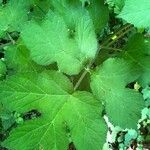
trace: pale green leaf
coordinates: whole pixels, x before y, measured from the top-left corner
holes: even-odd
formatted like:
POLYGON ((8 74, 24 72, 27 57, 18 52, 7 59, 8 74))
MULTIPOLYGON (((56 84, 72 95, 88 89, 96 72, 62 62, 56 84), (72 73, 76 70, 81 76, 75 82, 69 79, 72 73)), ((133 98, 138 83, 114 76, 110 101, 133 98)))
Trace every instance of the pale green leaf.
POLYGON ((67 25, 70 29, 74 30, 75 26, 78 21, 78 20, 81 16, 81 12, 87 10, 88 10, 89 13, 94 25, 96 33, 100 33, 107 23, 108 21, 109 16, 109 12, 107 6, 104 5, 104 1, 102 0, 71 0, 73 1, 67 0, 52 0, 52 3, 56 10, 62 15, 64 19, 67 24, 67 25), (89 4, 86 7, 85 3, 89 4))
POLYGON ((99 67, 98 67, 96 72, 92 74, 91 81, 91 87, 94 94, 97 98, 104 101, 106 106, 106 112, 114 125, 123 127, 124 128, 136 128, 136 125, 139 118, 140 120, 140 112, 144 105, 144 101, 141 94, 134 90, 128 89, 127 90, 126 85, 131 82, 136 81, 138 77, 138 73, 130 63, 126 63, 123 59, 108 59, 99 67))
POLYGON ((126 0, 125 3, 125 5, 123 9, 119 15, 119 17, 125 20, 130 23, 135 25, 137 27, 141 28, 146 27, 150 27, 150 1, 148 0, 126 0))
POLYGON ((2 104, 12 111, 16 111, 20 113, 24 113, 30 111, 34 109, 42 114, 37 118, 27 121, 23 124, 12 130, 9 137, 3 142, 3 146, 11 149, 22 150, 44 149, 49 150, 66 150, 70 142, 72 141, 78 150, 90 150, 92 149, 97 150, 102 149, 105 139, 106 128, 102 119, 101 115, 102 111, 102 107, 98 101, 91 94, 87 92, 76 92, 72 94, 73 90, 72 84, 70 82, 67 78, 58 72, 51 71, 49 72, 44 72, 40 74, 28 74, 13 76, 0 84, 0 99, 2 104))
POLYGON ((81 52, 83 55, 82 57, 90 58, 94 58, 96 53, 96 51, 98 48, 95 32, 92 31, 94 31, 94 27, 92 21, 89 16, 88 14, 84 14, 84 17, 81 17, 79 18, 77 23, 76 24, 75 33, 76 31, 75 38, 75 39, 81 52))
POLYGON ((31 57, 33 60, 39 64, 44 65, 48 65, 57 62, 59 70, 66 73, 71 75, 74 74, 78 74, 83 67, 86 62, 94 58, 97 50, 98 45, 97 47, 96 35, 95 35, 92 23, 87 13, 82 15, 79 19, 76 26, 76 31, 75 38, 70 38, 68 29, 62 17, 57 14, 50 12, 47 18, 43 23, 41 26, 36 23, 31 22, 27 25, 26 26, 22 32, 22 37, 27 47, 30 51, 31 57))

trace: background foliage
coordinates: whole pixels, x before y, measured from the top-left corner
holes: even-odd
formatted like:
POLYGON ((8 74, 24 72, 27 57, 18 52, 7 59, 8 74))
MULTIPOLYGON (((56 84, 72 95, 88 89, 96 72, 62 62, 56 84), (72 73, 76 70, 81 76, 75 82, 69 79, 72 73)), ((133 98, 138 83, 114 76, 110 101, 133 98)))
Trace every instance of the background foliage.
POLYGON ((150 5, 149 0, 136 0, 136 5, 134 0, 33 0, 1 0, 0 3, 0 145, 2 150, 70 150, 105 150, 118 149, 122 150, 130 148, 140 150, 146 148, 150 148, 150 80, 150 41, 149 37, 150 19, 150 5))

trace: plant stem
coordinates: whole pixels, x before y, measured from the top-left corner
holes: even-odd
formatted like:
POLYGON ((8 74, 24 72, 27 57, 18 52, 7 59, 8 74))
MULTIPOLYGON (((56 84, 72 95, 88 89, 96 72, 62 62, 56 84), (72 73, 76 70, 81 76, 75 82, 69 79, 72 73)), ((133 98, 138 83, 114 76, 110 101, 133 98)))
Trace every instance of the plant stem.
POLYGON ((100 44, 103 46, 108 46, 109 47, 119 39, 125 35, 126 34, 133 29, 133 25, 129 24, 125 24, 120 30, 116 31, 116 33, 115 33, 109 37, 105 40, 103 40, 105 41, 100 44), (116 36, 116 37, 113 41, 113 37, 116 36))
POLYGON ((116 39, 112 41, 108 44, 108 48, 109 47, 114 44, 114 43, 125 35, 132 30, 133 30, 133 26, 131 25, 129 25, 124 28, 119 32, 114 35, 116 35, 116 39))
POLYGON ((74 91, 76 91, 80 85, 82 81, 86 75, 89 71, 88 72, 88 68, 91 68, 92 64, 91 62, 87 67, 87 69, 85 69, 85 70, 82 74, 77 82, 74 87, 74 91))
POLYGON ((10 40, 13 45, 16 43, 9 33, 7 33, 8 36, 10 40))
POLYGON ((98 50, 96 55, 95 58, 95 59, 92 60, 87 66, 84 71, 81 75, 79 79, 75 85, 74 87, 74 91, 76 91, 80 85, 82 81, 86 75, 88 72, 89 74, 89 71, 91 68, 94 62, 95 62, 96 56, 97 56, 101 48, 99 48, 99 50, 98 50))
POLYGON ((122 52, 122 49, 115 48, 111 47, 103 47, 105 46, 101 47, 101 49, 105 49, 117 51, 122 52))

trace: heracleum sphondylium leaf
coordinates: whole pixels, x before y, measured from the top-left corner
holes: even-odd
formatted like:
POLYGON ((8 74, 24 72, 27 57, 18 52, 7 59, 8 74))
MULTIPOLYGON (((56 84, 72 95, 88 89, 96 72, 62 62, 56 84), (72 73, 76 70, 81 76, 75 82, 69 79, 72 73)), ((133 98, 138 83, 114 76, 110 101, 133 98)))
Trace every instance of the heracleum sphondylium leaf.
POLYGON ((107 59, 102 65, 97 68, 96 72, 94 72, 91 78, 91 87, 94 94, 97 98, 104 101, 106 106, 106 112, 108 115, 110 119, 114 124, 115 125, 125 128, 136 128, 136 123, 140 117, 140 112, 141 110, 144 106, 144 102, 142 98, 142 95, 136 91, 129 89, 125 88, 128 83, 135 81, 138 77, 138 73, 130 63, 126 63, 123 59, 107 59))
POLYGON ((4 107, 6 106, 10 111, 16 111, 20 113, 24 113, 34 109, 41 113, 41 116, 32 120, 26 121, 21 125, 14 129, 10 132, 10 136, 3 142, 3 145, 11 149, 22 150, 41 149, 52 150, 66 150, 71 139, 75 145, 78 150, 90 150, 92 149, 97 150, 102 149, 105 139, 105 126, 101 116, 102 111, 102 107, 98 101, 93 97, 91 93, 85 92, 84 91, 71 94, 73 91, 72 85, 68 79, 60 73, 52 71, 48 71, 40 74, 29 74, 19 75, 13 76, 8 79, 0 84, 0 100, 4 107))
POLYGON ((32 59, 39 64, 44 65, 48 65, 57 61, 58 67, 61 71, 71 75, 74 74, 78 74, 84 66, 83 64, 87 61, 94 58, 97 50, 97 42, 92 21, 89 16, 88 13, 83 14, 79 19, 76 26, 75 37, 76 38, 70 38, 69 36, 69 32, 65 23, 62 17, 55 13, 55 14, 51 12, 50 11, 48 16, 45 20, 41 26, 36 23, 31 22, 27 25, 26 26, 22 32, 22 37, 26 45, 30 51, 32 59))
POLYGON ((148 0, 126 0, 125 3, 125 5, 123 9, 119 15, 119 17, 125 20, 130 23, 135 25, 135 26, 140 28, 145 27, 150 27, 150 1, 148 0))

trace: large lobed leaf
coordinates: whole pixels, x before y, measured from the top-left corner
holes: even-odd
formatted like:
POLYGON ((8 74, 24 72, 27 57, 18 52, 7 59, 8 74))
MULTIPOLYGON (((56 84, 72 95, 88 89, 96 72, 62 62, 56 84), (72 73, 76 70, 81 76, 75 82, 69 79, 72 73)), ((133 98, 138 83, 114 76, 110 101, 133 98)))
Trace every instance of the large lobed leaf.
POLYGON ((52 71, 48 72, 44 72, 40 74, 29 74, 19 75, 13 76, 0 84, 0 97, 1 103, 11 111, 16 111, 20 113, 24 113, 32 110, 36 110, 41 113, 41 116, 32 120, 26 121, 21 125, 11 131, 10 136, 3 142, 3 146, 15 150, 30 150, 35 149, 58 150, 66 150, 71 140, 75 145, 78 150, 90 150, 92 149, 97 150, 102 149, 105 140, 105 136, 106 128, 103 121, 101 117, 102 107, 98 101, 91 94, 87 92, 76 92, 72 94, 73 90, 72 84, 70 82, 66 77, 59 73, 52 71))
POLYGON ((108 115, 110 119, 116 126, 120 126, 124 128, 136 128, 136 125, 139 118, 140 120, 140 112, 141 110, 144 106, 144 101, 141 94, 136 91, 126 88, 126 84, 127 85, 131 82, 136 81, 138 77, 138 73, 136 69, 129 63, 122 59, 108 59, 99 67, 98 67, 96 72, 94 72, 91 78, 91 87, 94 94, 97 98, 104 101, 105 103, 106 108, 106 112, 108 115))
POLYGON ((76 24, 75 32, 75 36, 74 38, 70 38, 68 29, 62 17, 59 15, 55 13, 51 12, 49 13, 47 19, 41 24, 43 25, 38 25, 37 23, 31 22, 27 25, 26 26, 22 32, 22 37, 27 47, 30 51, 32 59, 39 64, 44 65, 48 65, 57 61, 58 67, 61 71, 71 75, 74 74, 78 74, 83 67, 85 63, 89 60, 94 58, 98 47, 93 25, 91 20, 87 12, 83 11, 82 15, 81 15, 76 24))

